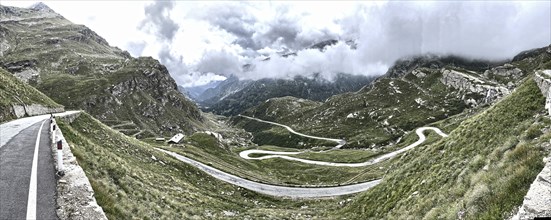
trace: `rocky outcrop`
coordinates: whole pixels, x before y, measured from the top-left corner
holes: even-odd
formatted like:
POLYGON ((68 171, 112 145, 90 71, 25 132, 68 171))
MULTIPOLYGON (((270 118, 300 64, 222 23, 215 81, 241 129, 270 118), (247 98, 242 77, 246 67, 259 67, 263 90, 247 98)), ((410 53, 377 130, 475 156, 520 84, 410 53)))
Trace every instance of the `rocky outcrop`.
POLYGON ((551 89, 550 91, 551 83, 551 70, 540 70, 535 73, 534 80, 538 86, 543 95, 546 97, 546 102, 545 107, 548 111, 549 115, 551 115, 551 89))
POLYGON ((536 180, 532 183, 528 192, 524 199, 523 203, 518 212, 512 219, 517 220, 533 219, 537 217, 551 217, 551 157, 546 157, 548 158, 544 158, 545 166, 536 178, 536 180))
MULTIPOLYGON (((127 52, 110 46, 107 41, 92 30, 82 25, 73 24, 43 4, 38 4, 26 9, 0 5, 0 42, 0 51, 4 54, 0 58, 0 65, 18 78, 27 82, 57 102, 71 109, 83 109, 100 120, 119 121, 131 121, 142 130, 147 130, 143 136, 159 134, 190 133, 203 129, 203 119, 198 107, 178 92, 176 84, 165 67, 156 60, 149 57, 134 58, 127 52)), ((18 108, 20 115, 22 110, 18 108)))
POLYGON ((413 70, 412 73, 412 74, 418 78, 424 78, 427 74, 421 71, 422 70, 415 69, 417 70, 413 70))
POLYGON ((133 69, 132 73, 123 78, 119 79, 110 86, 105 89, 106 96, 100 96, 86 100, 81 106, 85 109, 89 109, 95 117, 101 120, 109 120, 132 121, 137 125, 150 128, 153 133, 162 133, 166 132, 171 135, 174 133, 191 133, 196 131, 196 126, 192 123, 201 123, 203 120, 201 113, 196 106, 178 92, 176 83, 170 76, 167 69, 156 60, 149 57, 142 57, 132 61, 121 70, 133 69), (128 117, 130 112, 133 116, 128 117), (99 111, 98 108, 106 110, 99 111))
POLYGON ((489 103, 506 95, 510 93, 508 89, 504 87, 479 78, 474 76, 467 73, 463 73, 455 70, 441 69, 442 77, 440 80, 444 85, 451 87, 455 89, 476 95, 478 97, 482 97, 478 101, 472 98, 464 98, 466 103, 473 105, 484 103, 489 103))
POLYGON ((540 89, 542 93, 542 94, 547 95, 549 91, 549 89, 551 85, 551 70, 539 70, 541 71, 536 71, 534 78, 534 79, 536 83, 540 89))
POLYGON ((514 79, 518 79, 523 76, 522 75, 522 70, 510 64, 504 64, 506 65, 496 67, 491 69, 484 72, 484 76, 488 77, 491 75, 495 75, 503 77, 511 77, 514 79))

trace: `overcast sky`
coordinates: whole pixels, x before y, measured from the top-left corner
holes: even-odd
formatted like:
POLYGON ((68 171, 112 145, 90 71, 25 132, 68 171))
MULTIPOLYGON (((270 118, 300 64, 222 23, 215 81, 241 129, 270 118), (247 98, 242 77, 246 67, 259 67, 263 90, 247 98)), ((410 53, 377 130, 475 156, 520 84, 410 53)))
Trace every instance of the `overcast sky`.
MULTIPOLYGON (((514 2, 510 1, 430 2, 387 2, 381 1, 373 2, 287 1, 283 2, 267 1, 240 2, 160 1, 43 1, 51 8, 73 22, 86 25, 105 38, 112 45, 128 51, 134 56, 153 56, 165 64, 178 84, 186 86, 199 85, 234 74, 243 79, 258 79, 266 77, 288 78, 297 75, 308 76, 318 72, 329 80, 337 73, 372 75, 382 74, 399 58, 426 53, 463 55, 468 57, 497 60, 508 59, 524 50, 551 45, 551 1, 536 1, 514 2), (334 38, 342 41, 323 52, 305 48, 315 43, 334 38), (275 54, 298 50, 297 56, 281 57, 275 54), (253 71, 243 71, 242 66, 251 62, 255 67, 253 71), (343 41, 354 40, 357 44, 357 49, 353 49, 343 41), (267 56, 272 58, 268 61, 261 61, 267 56)), ((1 0, 2 5, 26 7, 36 2, 30 1, 13 1, 1 0)))

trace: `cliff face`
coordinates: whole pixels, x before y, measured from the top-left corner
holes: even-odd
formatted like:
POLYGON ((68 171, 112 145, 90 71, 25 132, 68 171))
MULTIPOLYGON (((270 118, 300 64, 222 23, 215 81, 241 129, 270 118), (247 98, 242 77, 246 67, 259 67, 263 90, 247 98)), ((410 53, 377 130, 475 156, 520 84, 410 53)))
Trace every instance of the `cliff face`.
POLYGON ((71 109, 83 109, 99 119, 114 125, 120 122, 131 122, 136 126, 135 130, 143 136, 181 132, 187 133, 201 129, 203 120, 200 112, 196 106, 177 91, 177 86, 165 67, 156 60, 148 57, 134 58, 118 48, 109 46, 106 40, 85 26, 73 24, 49 8, 32 8, 28 9, 0 6, 0 65, 18 78, 34 86, 57 102, 71 109))
POLYGON ((472 98, 468 99, 463 98, 467 103, 472 105, 485 104, 490 103, 497 99, 509 94, 510 92, 507 88, 491 82, 479 79, 478 77, 457 71, 453 70, 448 70, 444 69, 442 72, 442 78, 439 80, 445 85, 451 87, 458 90, 467 92, 472 94, 476 94, 480 98, 477 100, 472 98))
POLYGON ((546 102, 545 107, 548 111, 549 115, 551 115, 551 89, 550 91, 551 83, 551 70, 542 70, 536 72, 534 78, 534 80, 540 89, 542 93, 546 98, 546 102))

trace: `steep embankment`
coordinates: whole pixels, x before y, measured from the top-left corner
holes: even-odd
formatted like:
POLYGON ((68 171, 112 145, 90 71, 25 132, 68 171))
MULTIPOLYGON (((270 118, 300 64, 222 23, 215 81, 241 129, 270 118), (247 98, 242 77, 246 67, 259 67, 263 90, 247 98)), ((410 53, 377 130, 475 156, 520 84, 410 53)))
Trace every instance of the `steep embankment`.
POLYGON ((57 112, 62 112, 64 108, 39 91, 14 77, 13 75, 0 68, 0 123, 9 120, 19 118, 25 116, 31 116, 57 112))
POLYGON ((360 195, 354 202, 338 213, 353 218, 388 218, 392 219, 408 217, 413 218, 445 219, 464 218, 480 219, 491 218, 504 218, 510 215, 515 207, 519 206, 531 183, 543 166, 544 147, 548 145, 551 135, 541 133, 550 129, 551 121, 543 114, 544 98, 533 80, 529 78, 511 94, 485 111, 465 121, 445 139, 428 146, 421 146, 402 157, 402 164, 385 176, 385 180, 378 186, 367 192, 360 195))
POLYGON ((85 26, 74 24, 44 5, 28 9, 0 6, 0 65, 20 79, 34 86, 57 102, 69 108, 85 110, 101 120, 115 124, 131 121, 135 135, 142 130, 141 137, 153 134, 183 132, 190 133, 202 126, 202 115, 195 105, 178 92, 176 83, 170 76, 166 68, 153 58, 133 58, 125 51, 110 46, 107 41, 85 26))

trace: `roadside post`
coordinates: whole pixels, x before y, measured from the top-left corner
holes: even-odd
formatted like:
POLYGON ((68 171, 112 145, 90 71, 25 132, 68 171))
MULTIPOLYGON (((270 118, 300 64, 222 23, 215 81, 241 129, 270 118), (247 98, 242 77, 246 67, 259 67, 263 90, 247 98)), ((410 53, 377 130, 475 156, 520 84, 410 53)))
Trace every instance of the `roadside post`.
POLYGON ((51 135, 52 144, 54 144, 56 139, 55 131, 56 129, 56 123, 55 119, 52 114, 50 119, 51 135))
POLYGON ((57 145, 57 158, 58 170, 57 174, 60 176, 64 176, 63 160, 62 155, 63 154, 62 149, 62 140, 58 140, 57 145))

